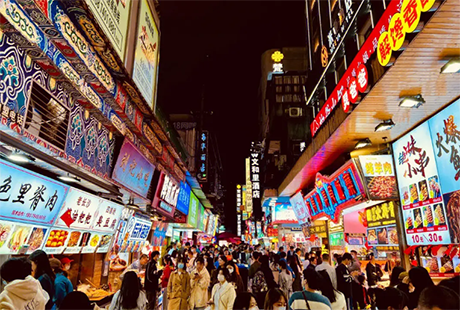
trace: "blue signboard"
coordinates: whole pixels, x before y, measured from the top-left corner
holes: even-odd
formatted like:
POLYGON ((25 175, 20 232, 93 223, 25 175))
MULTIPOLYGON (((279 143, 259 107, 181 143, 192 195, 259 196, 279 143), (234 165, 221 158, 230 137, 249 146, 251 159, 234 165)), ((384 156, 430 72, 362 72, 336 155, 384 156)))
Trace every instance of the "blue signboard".
POLYGON ((181 182, 180 187, 180 189, 177 202, 176 209, 185 215, 188 215, 189 207, 190 203, 190 199, 191 187, 185 182, 181 182))
POLYGON ((112 176, 113 179, 139 195, 146 197, 148 192, 155 168, 137 149, 129 140, 126 139, 120 151, 112 176))
POLYGON ((0 178, 0 217, 10 221, 30 223, 51 226, 55 221, 69 188, 65 185, 17 166, 8 162, 0 160, 0 169, 1 173, 0 178))

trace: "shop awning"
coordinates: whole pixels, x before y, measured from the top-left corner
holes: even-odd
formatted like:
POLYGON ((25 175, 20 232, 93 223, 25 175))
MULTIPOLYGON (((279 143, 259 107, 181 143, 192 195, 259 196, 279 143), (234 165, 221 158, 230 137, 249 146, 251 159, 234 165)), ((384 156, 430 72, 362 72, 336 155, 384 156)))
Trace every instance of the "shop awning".
POLYGON ((292 196, 297 190, 311 187, 317 172, 327 167, 341 155, 353 150, 358 140, 368 138, 376 145, 394 141, 423 120, 446 106, 460 96, 459 81, 459 74, 440 74, 440 69, 450 57, 458 56, 458 48, 460 44, 460 8, 457 1, 451 0, 446 0, 399 58, 348 117, 339 105, 332 116, 333 120, 323 126, 323 130, 314 138, 280 186, 278 190, 280 196, 292 196), (421 94, 426 102, 417 109, 399 108, 400 97, 421 94), (382 132, 374 132, 375 127, 382 121, 391 118, 396 125, 390 130, 382 132), (339 123, 344 120, 337 129, 332 128, 332 123, 339 123), (325 130, 329 125, 331 130, 325 130))
POLYGON ((186 177, 187 182, 191 187, 193 192, 197 197, 203 205, 204 207, 208 208, 212 208, 212 206, 211 202, 207 199, 206 194, 202 191, 200 183, 197 181, 196 177, 192 176, 187 170, 186 177))

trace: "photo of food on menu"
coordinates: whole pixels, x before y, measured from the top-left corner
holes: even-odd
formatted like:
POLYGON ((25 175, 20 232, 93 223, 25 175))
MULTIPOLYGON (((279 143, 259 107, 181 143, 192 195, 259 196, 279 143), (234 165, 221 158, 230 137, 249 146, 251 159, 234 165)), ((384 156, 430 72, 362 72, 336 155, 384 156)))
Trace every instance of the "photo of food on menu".
POLYGON ((439 180, 437 175, 433 176, 428 179, 429 187, 429 197, 432 198, 437 198, 441 196, 441 191, 439 183, 439 180))
POLYGON ((423 223, 421 211, 421 208, 418 208, 413 210, 414 218, 414 228, 423 228, 423 223))
POLYGON ((421 202, 425 201, 429 199, 428 189, 427 182, 426 180, 423 180, 418 183, 419 191, 419 201, 421 202))
POLYGON ((418 193, 417 186, 414 182, 414 184, 409 185, 410 199, 410 203, 415 203, 419 202, 419 198, 418 193))

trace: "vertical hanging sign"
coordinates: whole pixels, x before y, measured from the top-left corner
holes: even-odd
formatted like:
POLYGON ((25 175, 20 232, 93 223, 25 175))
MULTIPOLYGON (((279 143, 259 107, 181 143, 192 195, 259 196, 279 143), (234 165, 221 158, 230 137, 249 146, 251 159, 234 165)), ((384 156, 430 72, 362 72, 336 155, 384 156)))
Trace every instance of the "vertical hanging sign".
POLYGON ((237 204, 236 208, 237 216, 237 235, 240 236, 241 236, 241 215, 242 197, 242 187, 239 183, 237 186, 237 199, 236 204, 237 204))
POLYGON ((197 175, 199 181, 202 182, 207 182, 207 174, 208 166, 207 168, 208 148, 209 132, 205 130, 204 129, 201 133, 199 141, 199 148, 198 169, 199 171, 197 175))

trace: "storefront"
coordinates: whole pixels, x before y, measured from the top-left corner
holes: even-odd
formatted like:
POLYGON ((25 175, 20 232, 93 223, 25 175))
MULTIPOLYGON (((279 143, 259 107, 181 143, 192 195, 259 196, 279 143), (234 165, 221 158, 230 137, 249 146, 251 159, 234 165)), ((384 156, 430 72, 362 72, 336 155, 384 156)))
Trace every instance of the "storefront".
POLYGON ((393 144, 393 149, 404 224, 405 242, 408 246, 406 253, 427 269, 433 277, 443 277, 459 275, 460 271, 459 249, 460 237, 460 157, 459 153, 460 141, 460 133, 457 128, 460 117, 460 101, 458 100, 412 130, 393 144))

